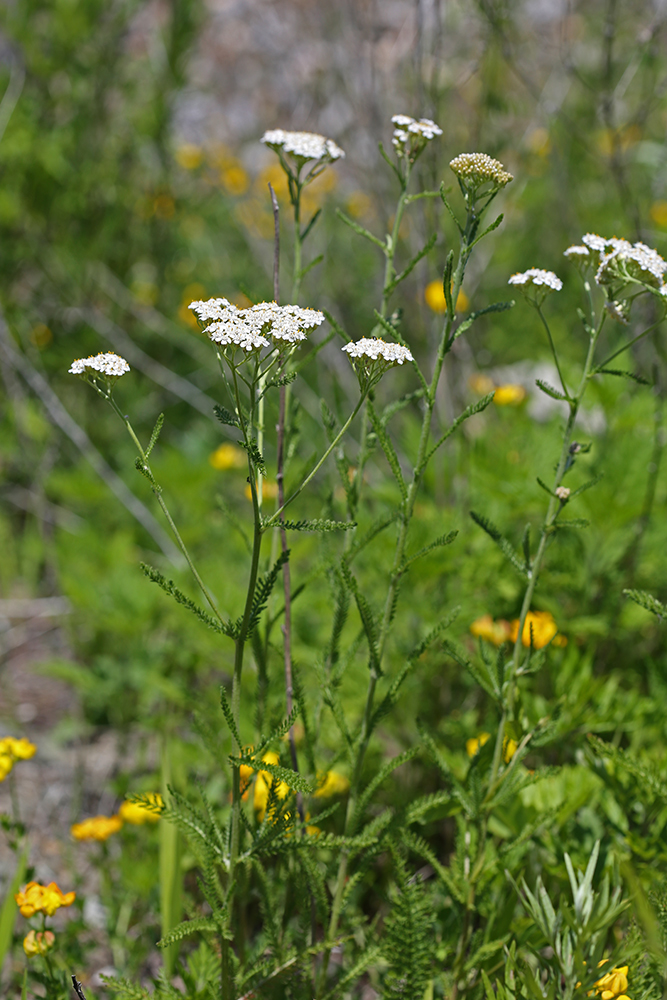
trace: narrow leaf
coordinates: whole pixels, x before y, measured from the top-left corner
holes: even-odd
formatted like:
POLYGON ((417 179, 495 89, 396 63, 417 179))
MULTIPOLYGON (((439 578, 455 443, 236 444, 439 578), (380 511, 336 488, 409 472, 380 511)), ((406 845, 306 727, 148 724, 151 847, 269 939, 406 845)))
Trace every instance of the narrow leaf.
POLYGON ((385 244, 370 232, 350 218, 339 208, 337 208, 336 213, 339 218, 354 231, 376 245, 385 252, 386 250, 385 244))
POLYGON ((536 379, 536 385, 547 395, 559 401, 567 401, 567 397, 560 391, 556 389, 544 380, 536 379))
POLYGON ((235 638, 236 634, 235 624, 229 622, 219 621, 210 615, 197 605, 177 588, 171 580, 167 580, 159 571, 144 563, 140 563, 140 567, 146 576, 160 587, 164 592, 173 597, 175 601, 189 610, 205 624, 212 629, 231 638, 235 638))
POLYGON ((220 422, 225 425, 235 426, 238 427, 239 423, 237 417, 223 406, 216 404, 213 408, 215 415, 220 422))
POLYGON ((488 518, 471 510, 470 516, 493 540, 501 550, 508 560, 521 575, 525 577, 527 575, 525 567, 518 558, 514 549, 511 544, 499 530, 488 518))
POLYGON ((151 435, 150 441, 145 453, 147 459, 149 457, 158 440, 164 421, 164 413, 161 413, 158 417, 151 435))
POLYGON ((505 311, 512 308, 515 304, 514 300, 499 302, 483 308, 472 313, 458 326, 453 335, 452 340, 456 339, 470 328, 475 321, 480 317, 487 314, 505 311))

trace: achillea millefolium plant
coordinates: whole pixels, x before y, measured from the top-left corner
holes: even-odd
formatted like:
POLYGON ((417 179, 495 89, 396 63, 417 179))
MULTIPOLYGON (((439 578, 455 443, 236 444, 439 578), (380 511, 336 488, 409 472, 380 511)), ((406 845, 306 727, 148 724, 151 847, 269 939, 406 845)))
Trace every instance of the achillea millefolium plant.
MULTIPOLYGON (((433 618, 410 600, 421 562, 459 544, 451 523, 421 545, 415 542, 420 495, 445 442, 495 401, 493 388, 444 425, 437 401, 448 356, 481 315, 508 313, 514 300, 477 304, 466 316, 459 307, 466 270, 482 241, 503 223, 488 212, 514 178, 500 162, 483 153, 462 153, 450 163, 459 190, 414 190, 415 164, 442 132, 433 121, 395 115, 392 153, 380 149, 399 191, 389 231, 381 238, 341 212, 341 221, 375 248, 385 264, 382 293, 366 336, 354 342, 331 313, 300 302, 306 249, 318 215, 303 219, 303 193, 310 183, 345 154, 333 141, 319 135, 272 130, 263 136, 286 174, 292 211, 294 255, 290 303, 280 304, 280 218, 276 201, 274 300, 238 307, 222 295, 190 303, 220 373, 221 401, 214 411, 229 441, 219 451, 220 469, 243 449, 251 514, 246 525, 228 524, 246 539, 245 595, 238 607, 223 611, 186 545, 151 461, 164 422, 161 415, 146 445, 133 428, 126 386, 132 377, 127 361, 110 352, 74 361, 69 371, 88 383, 122 421, 137 451, 136 469, 148 482, 192 579, 178 585, 159 568, 143 564, 146 577, 214 633, 233 661, 230 683, 220 686, 220 727, 212 727, 203 713, 194 722, 218 789, 215 799, 194 783, 178 789, 169 783, 169 741, 164 746, 165 790, 134 797, 113 816, 84 818, 72 831, 75 838, 105 841, 128 823, 159 823, 163 972, 149 987, 122 976, 108 978, 104 989, 125 998, 318 998, 381 996, 389 998, 657 998, 664 993, 666 888, 657 878, 648 892, 647 870, 665 860, 660 841, 667 785, 648 762, 579 729, 589 688, 577 676, 565 627, 544 604, 543 571, 559 542, 586 528, 579 498, 598 481, 585 473, 590 446, 576 425, 591 383, 601 377, 643 377, 616 367, 621 357, 662 323, 667 302, 667 263, 645 244, 590 234, 564 251, 565 265, 581 286, 582 304, 571 324, 582 344, 580 369, 564 365, 550 323, 564 282, 554 272, 536 267, 507 277, 510 293, 520 292, 552 354, 557 385, 538 379, 538 390, 562 405, 565 414, 559 446, 543 435, 551 476, 537 480, 545 495, 542 522, 513 540, 481 510, 470 512, 522 583, 518 615, 512 622, 483 616, 471 625, 478 646, 465 648, 448 637, 458 608, 441 606, 433 618), (421 198, 441 199, 455 246, 441 260, 443 309, 438 339, 425 351, 411 344, 410 317, 391 310, 393 292, 438 242, 435 232, 411 260, 398 264, 399 233, 405 214, 421 198), (479 729, 458 747, 428 717, 402 718, 403 696, 433 654, 446 672, 469 675, 479 729), (306 365, 321 366, 335 349, 343 353, 359 384, 354 403, 344 411, 339 398, 320 400, 326 444, 314 455, 299 437, 298 381, 306 365), (610 811, 596 838, 580 842, 561 789, 583 804, 566 768, 551 763, 560 744, 577 739, 579 770, 608 785, 610 800, 640 794, 643 808, 610 811), (308 602, 312 578, 293 562, 291 538, 312 532, 319 540, 316 574, 327 582, 329 619, 314 630, 328 636, 310 663, 294 657, 294 618, 308 602), (411 734, 408 748, 394 754, 383 723, 396 714, 411 734), (381 462, 391 484, 376 502, 365 474, 371 461, 381 462), (179 838, 186 842, 196 876, 183 905, 179 838), (418 766, 429 778, 416 794, 387 793, 418 766), (334 466, 338 488, 321 496, 319 472, 334 466), (416 414, 417 432, 401 434, 400 413, 416 414), (283 713, 277 721, 266 707, 279 687, 283 713), (361 712, 347 685, 362 685, 361 712), (548 685, 551 670, 562 685, 556 694, 548 685)), ((42 915, 24 936, 30 975, 52 1000, 69 995, 72 963, 47 923, 51 910, 73 901, 57 888, 30 882, 15 897, 26 920, 42 915)), ((661 618, 666 610, 654 597, 634 590, 628 595, 661 618)), ((496 403, 521 403, 520 387, 504 386, 496 403)))

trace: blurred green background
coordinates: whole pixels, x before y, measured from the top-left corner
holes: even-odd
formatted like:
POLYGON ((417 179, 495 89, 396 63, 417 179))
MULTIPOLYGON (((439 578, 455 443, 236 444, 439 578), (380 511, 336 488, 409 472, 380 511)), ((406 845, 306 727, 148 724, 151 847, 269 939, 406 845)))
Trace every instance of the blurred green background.
MULTIPOLYGON (((662 252, 667 243, 667 8, 628 0, 460 0, 299 2, 164 0, 19 0, 0 9, 0 471, 0 648, 3 658, 2 726, 50 747, 64 775, 79 760, 79 783, 48 814, 64 836, 71 820, 100 808, 101 797, 152 786, 158 734, 179 734, 182 775, 206 767, 188 723, 194 706, 216 718, 216 686, 229 676, 231 653, 145 580, 137 565, 144 559, 190 590, 147 483, 134 471, 134 450, 117 419, 90 390, 66 373, 73 358, 116 349, 134 369, 118 386, 117 399, 146 439, 159 412, 167 414, 154 465, 170 507, 221 607, 235 617, 244 593, 247 552, 237 523, 248 519, 244 470, 212 456, 235 435, 213 419, 212 405, 226 401, 211 348, 197 331, 186 305, 194 298, 224 296, 240 305, 272 297, 272 222, 267 182, 275 184, 282 205, 282 301, 289 301, 291 232, 286 191, 274 155, 258 142, 265 128, 322 131, 344 148, 347 156, 308 190, 308 214, 323 207, 306 252, 325 256, 304 281, 301 304, 329 310, 354 339, 369 333, 381 295, 382 259, 335 217, 336 206, 382 235, 398 193, 376 145, 390 146, 392 113, 432 117, 444 129, 418 162, 419 186, 454 188, 448 160, 461 151, 483 150, 504 162, 516 178, 497 201, 506 218, 473 261, 464 287, 469 310, 506 297, 509 274, 533 266, 555 269, 566 285, 547 307, 566 371, 576 372, 586 346, 576 315, 582 285, 561 254, 587 231, 642 240, 662 252), (86 754, 112 733, 104 794, 85 768, 86 754), (66 597, 71 611, 41 632, 38 598, 66 597), (47 680, 64 682, 61 708, 41 705, 38 688, 47 680)), ((604 472, 604 479, 580 501, 591 528, 565 534, 550 556, 537 598, 569 638, 534 699, 561 699, 565 732, 593 730, 641 746, 663 738, 664 648, 648 614, 622 600, 622 587, 639 586, 665 598, 664 331, 618 363, 652 385, 621 377, 592 384, 579 433, 592 450, 580 459, 581 480, 604 472)), ((467 514, 484 511, 517 543, 526 522, 538 526, 545 502, 534 477, 550 477, 563 414, 536 393, 534 378, 550 378, 548 346, 532 312, 519 302, 514 310, 480 320, 451 354, 437 407, 441 426, 494 384, 521 383, 529 396, 517 407, 492 406, 451 440, 425 484, 413 547, 448 529, 460 530, 456 544, 425 559, 410 580, 411 601, 401 620, 395 662, 425 621, 461 603, 454 635, 467 645, 469 623, 483 613, 511 619, 518 613, 521 586, 467 514)), ((480 691, 435 651, 407 686, 400 714, 385 727, 388 748, 410 746, 417 714, 458 747, 482 725, 480 691)), ((437 230, 437 245, 394 295, 403 335, 420 358, 427 358, 441 318, 425 301, 425 288, 438 277, 455 233, 438 199, 411 206, 398 257, 404 262, 437 230)), ((296 384, 300 434, 291 473, 296 481, 322 439, 319 397, 344 419, 356 400, 356 383, 333 340, 296 384)), ((295 605, 295 654, 306 677, 324 639, 329 601, 320 547, 341 544, 301 536, 293 544, 294 585, 309 581, 308 597, 295 605)), ((342 493, 330 468, 293 516, 343 515, 342 493)), ((379 451, 367 469, 366 525, 396 500, 379 451)), ((415 448, 416 412, 394 424, 399 457, 415 448)), ((411 372, 391 372, 379 390, 384 400, 412 387, 411 372)), ((345 681, 352 708, 366 683, 363 665, 345 681)), ((389 546, 357 569, 371 586, 389 546)), ((278 684, 266 711, 274 718, 284 711, 278 684)), ((611 352, 621 335, 610 323, 605 334, 611 352)), ((356 424, 345 452, 354 463, 356 424)))

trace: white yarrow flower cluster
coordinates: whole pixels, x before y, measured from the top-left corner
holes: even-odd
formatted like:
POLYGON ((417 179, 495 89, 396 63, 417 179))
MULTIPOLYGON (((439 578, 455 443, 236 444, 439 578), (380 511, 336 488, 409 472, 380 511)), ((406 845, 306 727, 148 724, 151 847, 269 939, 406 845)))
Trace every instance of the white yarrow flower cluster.
POLYGON ((438 136, 442 135, 442 131, 436 123, 429 119, 423 118, 418 120, 404 114, 397 114, 392 117, 391 121, 396 127, 393 132, 392 143, 399 156, 406 156, 413 161, 422 152, 427 142, 438 136))
POLYGON ((280 129, 273 129, 265 132, 260 141, 274 149, 281 150, 305 161, 312 160, 331 162, 345 157, 344 151, 332 140, 320 134, 300 131, 287 131, 280 129))
POLYGON ((554 272, 537 268, 532 268, 524 272, 514 274, 509 278, 508 283, 514 285, 524 288, 528 286, 540 286, 545 290, 560 291, 562 288, 562 282, 554 272))
POLYGON ((108 352, 82 359, 78 359, 73 362, 68 372, 75 375, 100 374, 110 378, 118 378, 130 371, 130 367, 125 359, 112 352, 108 352))
POLYGON ((402 365, 407 361, 414 361, 413 356, 407 347, 396 343, 388 343, 380 338, 363 338, 358 341, 349 343, 341 349, 347 352, 351 359, 366 359, 372 361, 382 360, 387 366, 402 365))
POLYGON ((574 245, 567 248, 562 254, 568 259, 576 264, 587 264, 591 262, 591 255, 588 248, 584 245, 574 245))
POLYGON ((589 233, 582 236, 582 242, 590 249, 594 262, 598 265, 595 277, 596 283, 600 285, 611 285, 615 282, 624 282, 630 279, 638 280, 659 290, 663 295, 667 295, 667 263, 659 253, 642 242, 631 243, 627 240, 614 237, 608 238, 589 233))
POLYGON ((513 180, 513 175, 509 173, 501 162, 484 153, 461 153, 450 162, 450 167, 457 177, 463 190, 474 192, 483 185, 489 183, 496 189, 501 188, 513 180))
POLYGON ((262 302, 245 309, 240 309, 224 299, 211 299, 206 301, 194 301, 189 305, 202 323, 208 323, 204 330, 212 341, 223 346, 237 346, 248 352, 272 347, 269 337, 279 344, 300 342, 306 339, 306 331, 313 329, 324 321, 324 315, 316 310, 290 305, 280 306, 273 302, 262 302))

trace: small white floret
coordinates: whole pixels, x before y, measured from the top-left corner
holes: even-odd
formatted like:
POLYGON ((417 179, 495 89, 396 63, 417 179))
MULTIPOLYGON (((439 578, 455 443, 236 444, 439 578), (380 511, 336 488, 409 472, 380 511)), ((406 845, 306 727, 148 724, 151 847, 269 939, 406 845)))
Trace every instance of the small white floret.
POLYGON ((332 140, 322 135, 316 133, 296 131, 288 131, 280 129, 273 129, 265 132, 260 141, 268 146, 280 148, 285 152, 306 160, 315 160, 334 161, 345 157, 344 151, 332 140))
POLYGON ((400 344, 386 342, 380 338, 363 338, 358 341, 349 343, 342 348, 352 358, 364 358, 374 361, 381 359, 390 365, 401 365, 405 362, 414 360, 412 355, 408 348, 400 344))
POLYGON ((78 375, 90 373, 98 373, 108 377, 117 378, 130 371, 130 367, 126 360, 112 352, 100 354, 83 359, 78 359, 73 362, 67 373, 78 375))
POLYGON ((554 272, 537 268, 532 268, 524 272, 514 274, 509 278, 508 283, 514 285, 522 287, 533 285, 540 286, 551 290, 558 291, 562 290, 562 282, 554 272))

